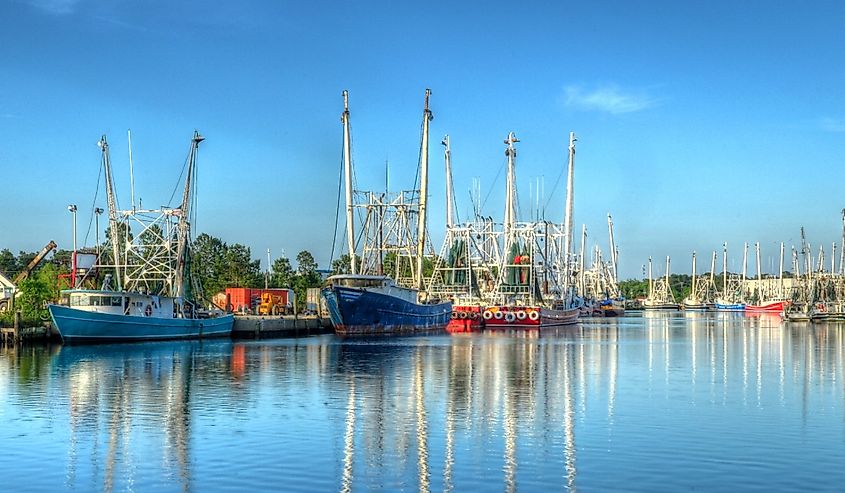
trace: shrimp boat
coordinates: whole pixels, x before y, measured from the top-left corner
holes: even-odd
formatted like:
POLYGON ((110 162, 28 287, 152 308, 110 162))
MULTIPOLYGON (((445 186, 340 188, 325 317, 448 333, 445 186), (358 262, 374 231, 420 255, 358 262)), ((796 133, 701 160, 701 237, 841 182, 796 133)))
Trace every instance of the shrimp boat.
POLYGON ((64 343, 85 343, 109 341, 131 341, 204 338, 231 336, 234 315, 204 309, 195 295, 198 290, 190 275, 190 205, 195 201, 191 181, 195 179, 197 148, 203 138, 196 131, 191 142, 182 201, 179 207, 145 211, 135 207, 127 211, 118 211, 114 190, 107 142, 105 136, 100 139, 109 213, 111 253, 111 265, 102 262, 104 255, 98 253, 96 261, 90 268, 80 269, 77 261, 78 251, 73 251, 72 289, 61 291, 61 303, 48 305, 52 320, 64 343), (85 288, 86 284, 96 283, 102 270, 112 270, 114 274, 106 274, 99 289, 85 288))
POLYGON ((572 250, 573 179, 574 173, 575 139, 574 131, 570 133, 566 207, 563 233, 557 235, 549 222, 521 223, 516 222, 515 165, 516 150, 514 144, 518 141, 512 132, 505 141, 508 161, 507 188, 504 222, 505 256, 500 268, 496 291, 497 303, 487 306, 481 314, 486 328, 497 329, 537 329, 576 323, 581 311, 582 302, 575 294, 573 279, 572 250), (559 243, 555 240, 562 235, 564 243, 563 251, 556 255, 551 250, 559 243), (562 263, 557 269, 551 268, 551 257, 562 263))
POLYGON ((430 90, 426 90, 420 158, 420 189, 395 194, 367 192, 367 204, 358 205, 353 201, 350 117, 348 102, 348 92, 344 90, 343 135, 344 173, 345 177, 347 236, 351 273, 330 276, 327 280, 328 285, 320 291, 326 302, 335 331, 339 335, 373 335, 408 334, 444 330, 451 319, 452 303, 432 297, 426 292, 423 274, 423 261, 426 244, 426 202, 428 191, 428 157, 429 123, 433 116, 429 108, 430 90), (364 251, 360 258, 355 253, 354 207, 362 207, 366 211, 364 251), (394 262, 391 275, 385 274, 386 252, 394 262), (411 212, 416 212, 416 232, 413 232, 411 212))
POLYGON ((649 286, 649 292, 648 297, 642 303, 643 309, 648 310, 675 310, 679 309, 679 304, 675 302, 669 279, 670 258, 667 255, 665 277, 660 279, 654 280, 652 276, 652 260, 649 256, 648 264, 649 286))
POLYGON ((446 148, 444 153, 446 186, 446 234, 441 252, 436 261, 429 285, 429 292, 442 299, 449 299, 453 301, 451 318, 445 330, 451 333, 474 332, 481 330, 484 326, 482 314, 489 298, 494 289, 496 276, 494 266, 498 266, 500 257, 499 234, 491 218, 482 217, 479 207, 480 200, 474 200, 474 220, 461 223, 455 212, 454 191, 452 183, 450 136, 446 135, 441 143, 446 148))

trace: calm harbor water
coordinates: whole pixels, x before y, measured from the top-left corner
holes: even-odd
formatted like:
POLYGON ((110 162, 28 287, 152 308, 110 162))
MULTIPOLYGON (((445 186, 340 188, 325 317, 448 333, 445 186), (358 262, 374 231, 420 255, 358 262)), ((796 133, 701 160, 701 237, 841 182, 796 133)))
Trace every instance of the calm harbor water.
POLYGON ((0 464, 0 490, 142 492, 305 491, 842 491, 845 487, 845 326, 784 324, 774 317, 737 314, 645 313, 614 319, 591 320, 551 333, 485 333, 378 339, 341 339, 334 336, 242 342, 218 341, 4 349, 0 354, 0 444, 5 459, 0 464))

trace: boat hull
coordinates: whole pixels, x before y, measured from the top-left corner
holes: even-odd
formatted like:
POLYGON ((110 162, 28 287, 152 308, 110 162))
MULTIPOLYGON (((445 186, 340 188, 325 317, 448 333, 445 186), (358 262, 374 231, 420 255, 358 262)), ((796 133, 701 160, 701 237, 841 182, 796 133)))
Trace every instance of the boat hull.
POLYGON ((774 302, 765 303, 761 305, 753 305, 745 304, 745 311, 751 313, 779 313, 783 312, 786 302, 784 301, 772 301, 774 302))
POLYGON ((547 327, 566 325, 577 323, 580 313, 580 308, 564 309, 556 309, 540 306, 527 307, 523 306, 493 306, 485 309, 482 316, 485 328, 494 329, 535 329, 547 327))
POLYGON ((745 305, 741 303, 737 303, 733 304, 729 303, 715 303, 714 308, 717 311, 731 311, 740 312, 745 310, 745 305))
POLYGON ((401 298, 382 293, 338 286, 332 286, 321 290, 326 303, 335 332, 339 335, 375 335, 408 334, 445 330, 451 319, 452 303, 425 304, 413 303, 401 298))
POLYGON ((48 307, 52 320, 64 343, 73 344, 83 343, 183 339, 194 339, 231 336, 234 318, 231 314, 213 318, 201 319, 166 318, 134 316, 92 312, 59 305, 49 305, 48 307))
POLYGON ((482 315, 482 307, 475 305, 453 305, 451 319, 446 328, 447 332, 453 333, 472 332, 482 330, 484 326, 482 315))

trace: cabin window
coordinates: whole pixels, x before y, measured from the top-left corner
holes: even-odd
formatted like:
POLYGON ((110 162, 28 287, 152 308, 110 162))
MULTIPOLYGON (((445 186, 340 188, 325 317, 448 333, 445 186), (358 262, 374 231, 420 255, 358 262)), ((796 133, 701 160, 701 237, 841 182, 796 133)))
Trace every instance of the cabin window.
POLYGON ((89 301, 89 296, 85 295, 75 295, 70 297, 70 306, 89 306, 90 302, 89 301))
POLYGON ((377 288, 383 285, 383 279, 341 279, 338 284, 343 287, 362 288, 377 288))

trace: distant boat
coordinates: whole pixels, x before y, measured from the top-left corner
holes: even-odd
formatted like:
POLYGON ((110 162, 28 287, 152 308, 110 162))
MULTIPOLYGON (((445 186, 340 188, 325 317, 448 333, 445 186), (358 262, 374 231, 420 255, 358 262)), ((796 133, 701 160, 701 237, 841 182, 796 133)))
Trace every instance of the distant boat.
POLYGON ((96 265, 97 269, 113 268, 115 275, 107 274, 100 290, 80 288, 85 279, 77 280, 77 252, 73 251, 72 289, 61 291, 62 303, 47 305, 54 324, 64 343, 84 343, 110 341, 133 341, 200 338, 230 336, 233 324, 233 315, 204 309, 194 298, 191 291, 189 240, 189 207, 194 201, 192 182, 195 176, 196 150, 203 139, 196 131, 192 140, 182 204, 177 209, 117 211, 107 143, 104 135, 99 144, 102 152, 111 231, 118 237, 118 231, 130 232, 130 218, 143 226, 143 232, 137 237, 124 242, 111 240, 113 259, 125 259, 110 266, 96 265), (117 284, 116 289, 111 286, 112 278, 117 284))
POLYGON ((649 284, 649 292, 647 298, 642 301, 642 306, 644 310, 678 310, 680 306, 674 298, 669 280, 669 275, 670 259, 667 255, 665 278, 653 280, 652 273, 652 260, 649 256, 648 268, 649 284))
MULTIPOLYGON (((428 298, 424 291, 423 268, 426 228, 426 200, 427 196, 429 123, 432 117, 429 105, 430 90, 426 90, 420 165, 421 175, 418 204, 404 202, 403 195, 399 195, 402 202, 396 209, 399 214, 406 214, 409 209, 415 208, 418 213, 415 251, 410 244, 401 246, 413 252, 413 287, 399 285, 394 278, 381 274, 363 274, 364 264, 369 265, 374 259, 378 271, 382 270, 382 256, 384 252, 380 249, 384 242, 385 211, 392 204, 382 202, 374 203, 371 193, 370 211, 378 232, 376 250, 365 248, 371 255, 360 257, 362 270, 359 271, 358 258, 355 254, 355 238, 354 233, 351 146, 348 101, 348 92, 344 91, 344 111, 342 115, 344 142, 344 170, 346 190, 347 234, 351 273, 331 276, 327 281, 329 285, 320 291, 327 304, 335 332, 340 335, 378 335, 415 333, 445 329, 451 318, 452 303, 428 298)), ((403 235, 404 243, 409 239, 403 235)))
POLYGON ((745 303, 733 303, 721 301, 717 299, 714 305, 715 310, 720 311, 745 311, 745 303))
POLYGON ((745 312, 756 313, 782 313, 789 302, 785 300, 772 300, 768 301, 765 301, 760 304, 745 304, 744 308, 745 312))

